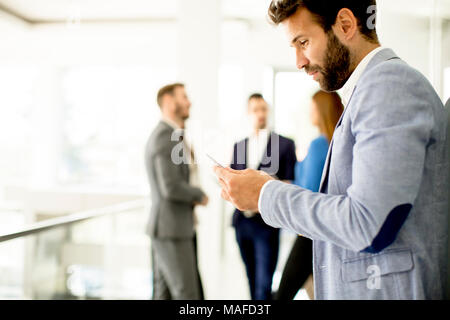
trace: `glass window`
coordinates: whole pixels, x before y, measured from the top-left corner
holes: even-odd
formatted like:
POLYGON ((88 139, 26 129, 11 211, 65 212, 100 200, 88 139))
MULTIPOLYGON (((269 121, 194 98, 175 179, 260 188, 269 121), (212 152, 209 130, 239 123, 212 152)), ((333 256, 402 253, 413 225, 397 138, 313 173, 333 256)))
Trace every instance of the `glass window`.
POLYGON ((37 74, 37 70, 33 67, 9 65, 2 65, 0 68, 0 104, 1 108, 0 127, 0 183, 3 184, 9 182, 24 182, 30 174, 31 167, 29 160, 31 156, 30 139, 31 128, 29 123, 32 115, 33 88, 34 80, 37 74))
POLYGON ((296 143, 297 147, 305 152, 311 142, 318 134, 318 130, 311 124, 309 114, 310 105, 312 96, 319 88, 318 84, 311 79, 305 72, 277 72, 275 75, 275 93, 274 97, 275 103, 275 122, 274 124, 276 132, 293 139, 296 143))
POLYGON ((144 163, 144 149, 146 141, 153 128, 160 119, 160 111, 156 103, 157 92, 161 86, 174 81, 176 74, 175 68, 158 68, 147 66, 92 66, 90 67, 76 67, 68 69, 63 77, 64 120, 64 143, 63 160, 59 169, 59 178, 61 183, 72 183, 93 184, 102 186, 143 187, 147 185, 144 163))
MULTIPOLYGON (((226 64, 221 66, 219 69, 219 83, 218 88, 220 120, 223 127, 228 128, 232 127, 234 133, 243 127, 247 128, 247 123, 245 118, 246 114, 246 105, 244 79, 244 72, 242 67, 238 65, 230 65, 226 64)), ((239 132, 240 134, 247 133, 246 131, 242 132, 239 132)))

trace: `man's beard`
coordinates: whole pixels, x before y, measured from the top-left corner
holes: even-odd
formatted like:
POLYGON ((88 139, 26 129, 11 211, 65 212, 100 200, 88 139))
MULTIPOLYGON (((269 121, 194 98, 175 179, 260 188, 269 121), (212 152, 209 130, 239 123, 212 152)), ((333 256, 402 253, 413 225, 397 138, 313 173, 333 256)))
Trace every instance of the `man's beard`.
POLYGON ((322 78, 319 78, 319 83, 322 90, 330 92, 338 90, 342 88, 350 77, 351 73, 350 69, 351 65, 351 56, 350 51, 346 46, 341 43, 332 30, 327 33, 328 39, 326 53, 324 60, 324 67, 316 66, 309 66, 305 67, 305 71, 309 73, 317 71, 322 74, 322 78))
POLYGON ((188 119, 189 117, 189 115, 184 113, 183 110, 184 109, 177 101, 176 103, 176 107, 175 112, 177 116, 178 117, 182 120, 184 121, 188 119))

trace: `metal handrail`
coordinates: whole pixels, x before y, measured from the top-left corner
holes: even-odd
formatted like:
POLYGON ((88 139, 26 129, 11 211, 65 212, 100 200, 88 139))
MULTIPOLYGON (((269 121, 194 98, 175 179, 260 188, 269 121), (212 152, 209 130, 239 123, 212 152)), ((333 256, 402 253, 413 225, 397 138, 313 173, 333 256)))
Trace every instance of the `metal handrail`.
POLYGON ((133 210, 145 207, 147 203, 147 199, 141 199, 137 200, 131 201, 99 209, 94 209, 71 214, 61 217, 54 218, 39 222, 12 232, 4 234, 0 234, 0 243, 3 242, 37 233, 51 229, 84 221, 107 215, 110 215, 133 210))

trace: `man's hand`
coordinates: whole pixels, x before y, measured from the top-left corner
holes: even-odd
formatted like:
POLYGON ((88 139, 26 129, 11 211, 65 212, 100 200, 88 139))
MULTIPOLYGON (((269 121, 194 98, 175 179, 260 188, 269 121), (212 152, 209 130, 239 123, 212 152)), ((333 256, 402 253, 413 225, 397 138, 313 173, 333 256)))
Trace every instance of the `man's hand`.
POLYGON ((217 166, 214 167, 214 171, 217 176, 222 187, 222 191, 221 195, 223 199, 232 203, 237 208, 242 211, 249 211, 258 212, 258 202, 261 190, 263 186, 267 181, 274 180, 271 176, 266 173, 261 171, 251 170, 250 169, 238 171, 228 168, 222 168, 217 166))
POLYGON ((196 204, 194 205, 206 206, 208 205, 209 199, 206 195, 204 196, 203 197, 201 202, 194 203, 196 204))

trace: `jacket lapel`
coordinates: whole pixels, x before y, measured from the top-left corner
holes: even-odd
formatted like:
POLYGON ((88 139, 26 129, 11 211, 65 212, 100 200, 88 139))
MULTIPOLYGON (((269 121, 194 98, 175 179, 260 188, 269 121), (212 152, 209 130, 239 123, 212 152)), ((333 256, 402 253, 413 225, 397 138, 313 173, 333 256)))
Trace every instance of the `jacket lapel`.
POLYGON ((248 164, 249 158, 248 160, 248 155, 249 151, 248 153, 249 138, 246 138, 244 141, 245 157, 244 170, 248 168, 248 164))
MULTIPOLYGON (((400 58, 395 54, 393 50, 389 49, 384 49, 375 55, 368 65, 361 77, 362 78, 364 74, 377 65, 385 61, 396 59, 400 58)), ((334 142, 334 134, 332 140, 330 144, 322 176, 319 191, 321 193, 325 193, 326 188, 328 183, 329 172, 333 146, 334 142)), ((354 89, 347 105, 336 126, 335 130, 341 125, 345 114, 347 110, 351 107, 351 103, 354 93, 357 89, 359 83, 357 83, 354 89)))

